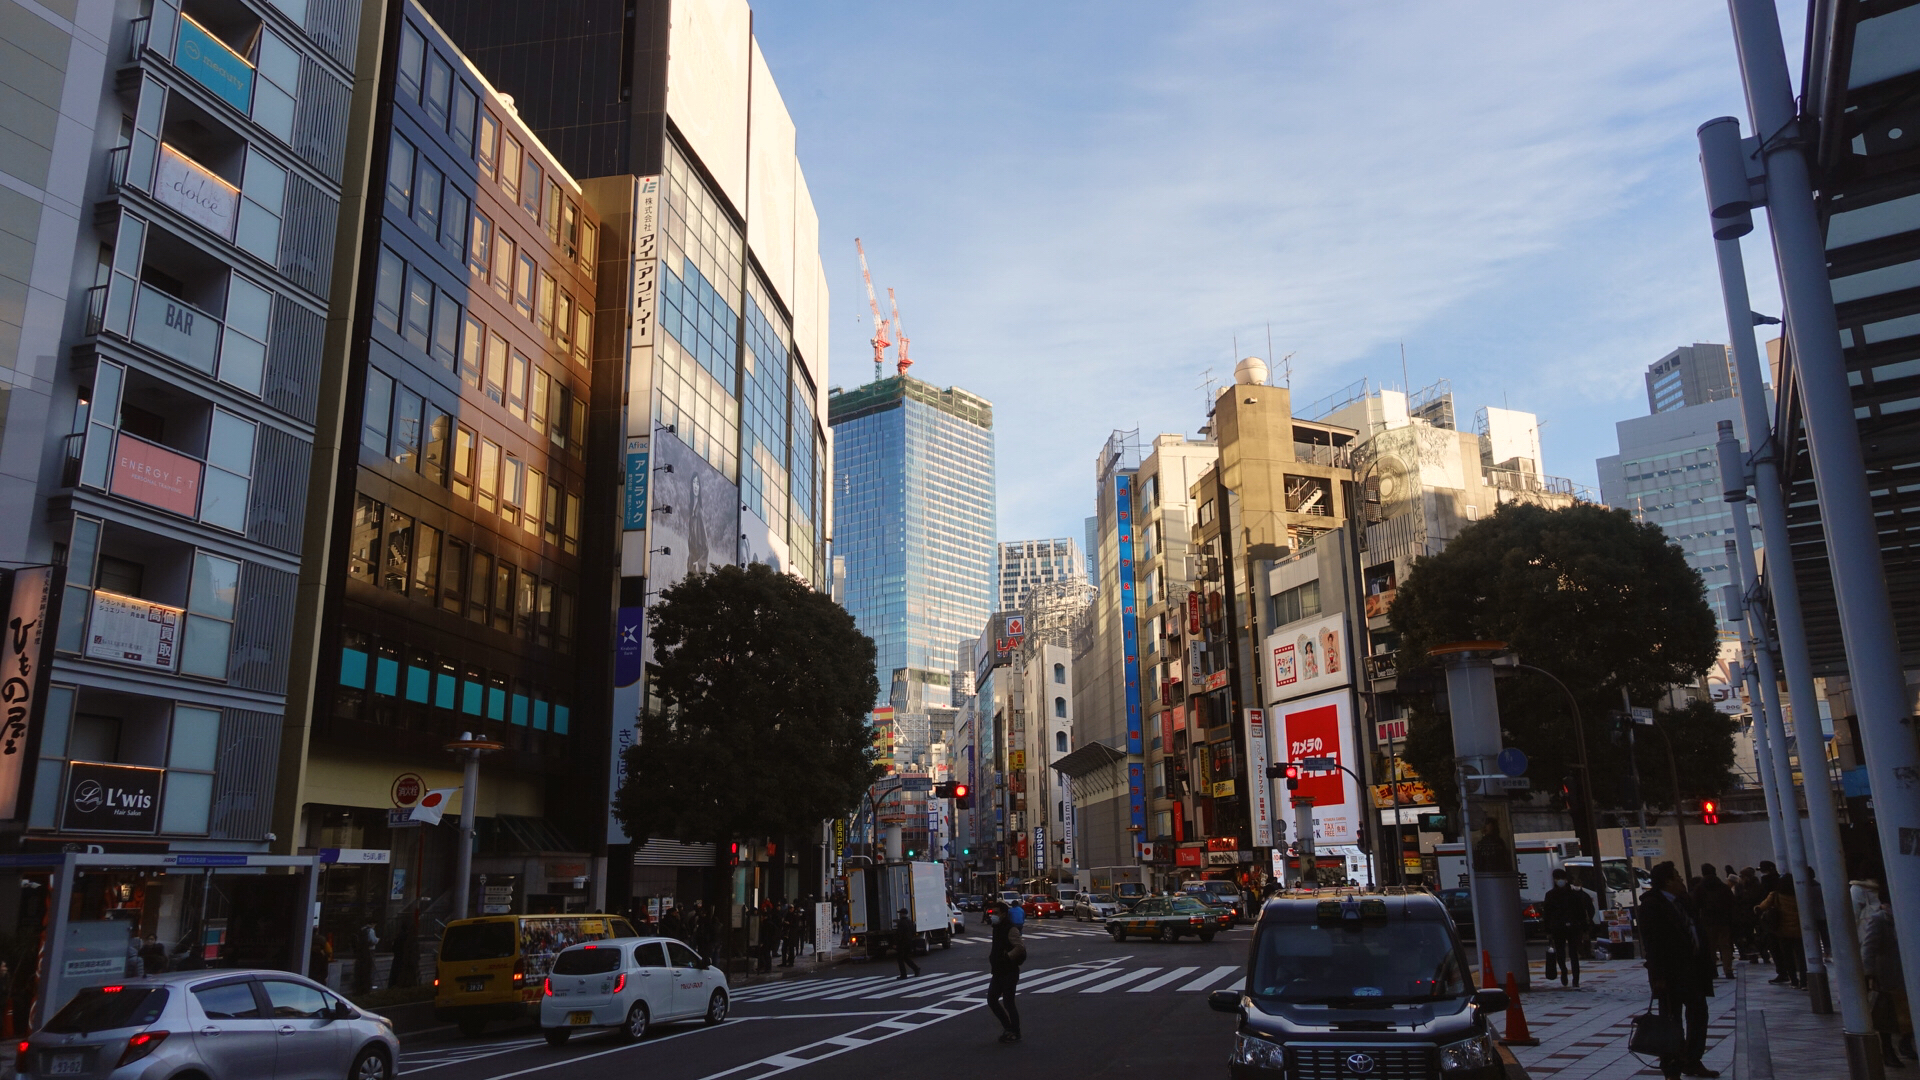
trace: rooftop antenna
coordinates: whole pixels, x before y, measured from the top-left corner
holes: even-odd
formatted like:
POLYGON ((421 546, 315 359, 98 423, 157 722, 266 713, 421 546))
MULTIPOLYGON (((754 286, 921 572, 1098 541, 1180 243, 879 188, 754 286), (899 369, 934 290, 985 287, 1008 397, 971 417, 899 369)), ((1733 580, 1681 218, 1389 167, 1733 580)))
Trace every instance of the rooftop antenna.
POLYGON ((1204 388, 1205 396, 1205 407, 1211 412, 1214 399, 1213 387, 1219 381, 1214 377, 1212 368, 1208 367, 1203 374, 1203 383, 1194 388, 1204 388))

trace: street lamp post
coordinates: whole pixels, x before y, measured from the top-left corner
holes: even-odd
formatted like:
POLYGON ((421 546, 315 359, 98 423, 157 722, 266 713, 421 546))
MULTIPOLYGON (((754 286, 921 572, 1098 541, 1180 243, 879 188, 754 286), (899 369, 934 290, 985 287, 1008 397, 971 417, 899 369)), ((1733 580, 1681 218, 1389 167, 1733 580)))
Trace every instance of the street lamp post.
MULTIPOLYGON (((1580 794, 1585 827, 1580 830, 1580 842, 1587 855, 1592 859, 1596 884, 1604 887, 1604 878, 1601 872, 1601 857, 1597 837, 1597 819, 1592 792, 1591 774, 1583 722, 1577 700, 1563 681, 1547 670, 1521 662, 1514 655, 1506 665, 1518 670, 1529 671, 1547 678, 1557 686, 1567 699, 1574 721, 1578 759, 1576 766, 1580 774, 1580 794)), ((1495 664, 1500 665, 1502 660, 1496 659, 1495 664)))
POLYGON ((1676 761, 1670 737, 1657 722, 1650 725, 1662 739, 1669 769, 1670 784, 1684 867, 1688 875, 1693 874, 1694 866, 1691 858, 1685 825, 1677 776, 1676 761))
POLYGON ((469 881, 471 874, 480 758, 483 753, 504 749, 504 744, 475 736, 470 732, 463 732, 459 739, 448 742, 444 748, 464 758, 464 775, 460 824, 460 842, 458 847, 453 912, 456 918, 470 917, 470 892, 469 881))

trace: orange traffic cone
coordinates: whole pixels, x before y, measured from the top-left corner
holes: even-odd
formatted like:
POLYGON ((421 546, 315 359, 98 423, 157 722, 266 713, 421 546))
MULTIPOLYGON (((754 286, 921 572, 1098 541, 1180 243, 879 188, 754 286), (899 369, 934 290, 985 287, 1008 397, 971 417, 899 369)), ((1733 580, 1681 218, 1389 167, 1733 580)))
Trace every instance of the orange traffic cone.
POLYGON ((1481 958, 1481 970, 1484 989, 1496 989, 1498 985, 1492 973, 1490 952, 1482 949, 1481 958))
POLYGON ((1517 981, 1513 973, 1509 972, 1506 978, 1506 991, 1508 998, 1508 1007, 1506 1011, 1506 1031, 1501 1041, 1508 1045, 1540 1046, 1540 1039, 1531 1036, 1525 1016, 1517 981))

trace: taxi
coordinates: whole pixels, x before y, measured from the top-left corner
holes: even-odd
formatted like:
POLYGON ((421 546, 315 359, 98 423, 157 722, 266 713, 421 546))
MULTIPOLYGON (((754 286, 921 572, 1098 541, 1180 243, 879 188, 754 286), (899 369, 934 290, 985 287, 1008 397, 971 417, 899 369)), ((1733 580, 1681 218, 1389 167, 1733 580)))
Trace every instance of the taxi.
POLYGON ((1204 942, 1210 942, 1220 929, 1220 917, 1204 902, 1188 895, 1148 897, 1140 900, 1131 910, 1119 913, 1107 920, 1105 928, 1115 942, 1123 942, 1130 936, 1141 936, 1168 943, 1177 942, 1182 936, 1195 936, 1204 942))

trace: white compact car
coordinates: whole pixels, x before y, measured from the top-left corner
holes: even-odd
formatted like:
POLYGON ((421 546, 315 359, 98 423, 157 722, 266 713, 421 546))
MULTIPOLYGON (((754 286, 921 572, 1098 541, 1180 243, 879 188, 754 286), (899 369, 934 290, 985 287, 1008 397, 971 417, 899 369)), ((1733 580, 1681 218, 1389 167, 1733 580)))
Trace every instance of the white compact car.
POLYGON ((543 985, 539 1023, 548 1044, 559 1046, 576 1030, 615 1028, 623 1041, 640 1041, 654 1023, 698 1019, 718 1025, 728 1014, 729 990, 724 974, 677 939, 652 937, 607 939, 575 945, 556 955, 543 985))
POLYGON ((1101 893, 1081 892, 1071 910, 1075 918, 1084 921, 1103 922, 1117 914, 1119 906, 1112 894, 1101 893))

